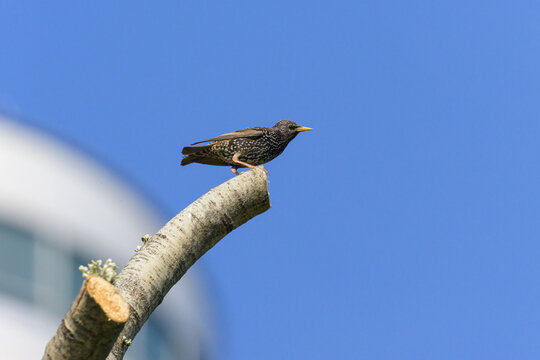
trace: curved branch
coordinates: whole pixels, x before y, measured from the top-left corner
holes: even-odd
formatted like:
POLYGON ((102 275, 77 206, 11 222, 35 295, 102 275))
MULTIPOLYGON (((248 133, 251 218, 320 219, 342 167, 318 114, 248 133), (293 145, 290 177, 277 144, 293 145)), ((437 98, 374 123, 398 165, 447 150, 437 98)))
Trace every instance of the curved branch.
POLYGON ((130 306, 130 316, 107 359, 112 360, 122 359, 127 349, 125 339, 133 339, 153 311, 162 301, 166 294, 194 263, 228 233, 257 215, 269 209, 270 205, 266 176, 263 169, 255 168, 244 173, 211 190, 179 213, 147 241, 145 245, 134 255, 119 275, 114 284, 130 306))

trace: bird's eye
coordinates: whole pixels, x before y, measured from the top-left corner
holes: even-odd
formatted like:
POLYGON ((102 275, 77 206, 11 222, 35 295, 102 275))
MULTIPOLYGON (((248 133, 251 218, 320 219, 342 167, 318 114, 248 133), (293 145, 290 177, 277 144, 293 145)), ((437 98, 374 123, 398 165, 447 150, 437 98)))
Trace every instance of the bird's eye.
POLYGON ((289 124, 289 129, 293 130, 294 128, 295 130, 296 126, 291 124, 290 126, 289 124))

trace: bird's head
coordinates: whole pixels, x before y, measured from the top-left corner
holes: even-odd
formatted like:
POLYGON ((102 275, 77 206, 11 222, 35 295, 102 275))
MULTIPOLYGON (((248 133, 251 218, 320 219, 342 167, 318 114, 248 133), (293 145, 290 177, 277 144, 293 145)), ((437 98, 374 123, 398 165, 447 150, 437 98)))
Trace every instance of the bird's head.
POLYGON ((289 120, 281 120, 272 127, 276 130, 289 141, 295 138, 298 133, 304 131, 313 130, 312 128, 301 126, 293 121, 289 120))

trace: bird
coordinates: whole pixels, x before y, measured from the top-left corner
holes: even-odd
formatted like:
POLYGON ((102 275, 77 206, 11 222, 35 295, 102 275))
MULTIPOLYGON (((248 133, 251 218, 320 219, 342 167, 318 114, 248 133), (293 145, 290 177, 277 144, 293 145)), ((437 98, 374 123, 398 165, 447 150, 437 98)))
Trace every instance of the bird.
MULTIPOLYGON (((253 169, 255 166, 264 164, 272 160, 282 153, 290 141, 294 139, 300 132, 312 130, 312 128, 301 126, 290 120, 280 120, 272 128, 262 127, 251 127, 231 132, 206 140, 196 142, 182 149, 182 154, 185 155, 181 161, 181 167, 193 163, 197 163, 220 166, 231 166, 231 170, 235 175, 239 175, 238 168, 247 168, 253 169), (198 146, 192 146, 200 144, 210 142, 209 144, 198 146)), ((263 171, 268 172, 263 166, 263 171)))

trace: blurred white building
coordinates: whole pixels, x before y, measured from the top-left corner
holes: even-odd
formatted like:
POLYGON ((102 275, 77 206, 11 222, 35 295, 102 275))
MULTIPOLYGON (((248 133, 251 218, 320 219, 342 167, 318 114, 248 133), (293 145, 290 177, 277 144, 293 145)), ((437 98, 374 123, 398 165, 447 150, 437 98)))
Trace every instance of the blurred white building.
MULTIPOLYGON (((132 255, 142 235, 155 232, 165 221, 159 218, 152 205, 146 202, 134 190, 93 161, 75 150, 39 132, 0 116, 0 320, 0 344, 3 359, 39 359, 82 284, 81 274, 77 269, 79 265, 86 265, 90 260, 111 258, 122 267, 132 255)), ((126 359, 188 359, 208 359, 212 346, 209 307, 201 289, 201 280, 191 270, 171 291, 134 340, 127 354, 126 359)))

